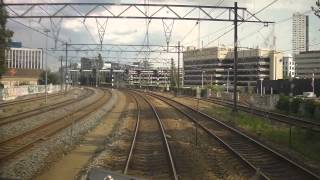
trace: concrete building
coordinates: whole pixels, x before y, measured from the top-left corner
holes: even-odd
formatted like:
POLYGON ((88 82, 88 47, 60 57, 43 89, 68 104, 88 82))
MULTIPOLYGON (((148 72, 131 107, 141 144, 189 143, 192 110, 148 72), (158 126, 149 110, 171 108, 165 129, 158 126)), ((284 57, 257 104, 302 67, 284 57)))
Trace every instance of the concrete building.
POLYGON ((21 48, 12 47, 5 51, 6 63, 8 69, 6 73, 2 76, 1 82, 4 86, 5 87, 17 86, 22 85, 34 85, 38 84, 38 81, 41 73, 43 69, 43 49, 39 49, 21 48))
POLYGON ((68 71, 70 72, 70 76, 73 84, 90 85, 94 85, 99 84, 97 85, 106 84, 110 84, 114 83, 114 85, 118 85, 122 83, 128 79, 127 74, 123 72, 133 67, 129 65, 114 62, 106 61, 98 61, 98 58, 90 58, 82 57, 81 59, 81 63, 77 63, 76 65, 71 66, 68 71))
POLYGON ((308 31, 309 25, 309 21, 308 16, 299 13, 295 13, 293 14, 292 35, 292 44, 293 52, 294 54, 298 54, 299 52, 308 51, 309 49, 308 45, 309 43, 309 35, 308 31))
POLYGON ((299 78, 312 78, 313 72, 315 76, 315 78, 319 79, 320 77, 320 51, 309 51, 307 52, 302 52, 299 54, 295 55, 296 71, 296 76, 299 78))
POLYGON ((171 70, 167 69, 134 69, 136 70, 131 69, 133 70, 128 70, 128 83, 131 85, 151 86, 160 86, 164 87, 170 85, 171 81, 171 70))
MULTIPOLYGON (((232 48, 220 47, 213 47, 200 50, 196 49, 183 52, 184 72, 184 85, 187 86, 202 85, 202 77, 203 75, 204 85, 213 84, 224 85, 233 81, 233 71, 234 53, 232 48)), ((238 55, 238 85, 243 86, 255 86, 258 80, 262 79, 269 80, 283 79, 283 66, 282 62, 283 58, 282 55, 271 50, 253 49, 249 50, 239 50, 238 55)))
POLYGON ((283 57, 283 76, 285 79, 294 78, 295 76, 296 71, 295 70, 295 62, 292 56, 293 55, 287 55, 283 57))

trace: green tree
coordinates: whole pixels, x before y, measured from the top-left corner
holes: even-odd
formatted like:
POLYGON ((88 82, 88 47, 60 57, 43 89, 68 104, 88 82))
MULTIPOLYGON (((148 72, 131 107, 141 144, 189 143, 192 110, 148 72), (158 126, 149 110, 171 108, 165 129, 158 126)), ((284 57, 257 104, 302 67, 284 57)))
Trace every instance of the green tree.
POLYGON ((314 12, 314 14, 320 18, 320 1, 318 1, 320 0, 316 1, 316 6, 313 6, 311 7, 314 12))
POLYGON ((1 0, 0 13, 0 80, 5 71, 6 71, 5 54, 5 50, 7 49, 8 45, 10 42, 13 35, 13 33, 12 31, 7 29, 6 27, 7 19, 8 16, 5 8, 3 5, 3 0, 1 0))
MULTIPOLYGON (((48 69, 47 78, 48 78, 47 81, 48 84, 59 84, 60 82, 60 77, 59 72, 52 72, 49 70, 48 69)), ((45 84, 45 71, 43 71, 40 76, 40 81, 39 83, 43 85, 45 84)))

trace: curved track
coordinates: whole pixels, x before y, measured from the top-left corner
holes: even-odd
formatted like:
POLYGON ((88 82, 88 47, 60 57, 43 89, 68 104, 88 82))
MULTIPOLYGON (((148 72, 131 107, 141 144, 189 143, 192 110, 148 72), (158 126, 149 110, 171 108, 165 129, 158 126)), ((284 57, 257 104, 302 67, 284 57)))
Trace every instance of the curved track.
POLYGON ((63 117, 46 123, 34 128, 31 130, 22 133, 16 136, 6 140, 0 142, 0 161, 3 161, 7 159, 11 158, 20 153, 27 150, 33 146, 33 145, 46 139, 76 122, 79 121, 85 117, 98 109, 109 99, 108 95, 109 91, 103 91, 102 97, 97 101, 87 105, 82 108, 63 117))
MULTIPOLYGON (((9 102, 0 103, 0 108, 6 107, 8 106, 12 106, 18 104, 30 102, 37 100, 45 99, 45 95, 40 95, 42 96, 38 96, 30 98, 18 100, 9 101, 9 102)), ((47 97, 50 98, 62 95, 65 93, 63 92, 57 92, 59 93, 50 94, 49 93, 47 97)))
POLYGON ((163 101, 187 116, 201 128, 212 135, 216 139, 224 146, 245 164, 254 171, 260 174, 261 177, 265 179, 320 179, 319 175, 312 172, 303 166, 295 162, 255 140, 251 138, 239 131, 221 122, 216 119, 211 117, 188 106, 182 104, 169 98, 154 94, 150 92, 150 95, 163 101))
POLYGON ((149 177, 153 179, 178 179, 172 155, 168 141, 167 142, 165 131, 163 127, 163 124, 151 102, 145 97, 138 93, 133 93, 133 97, 134 97, 137 104, 137 112, 138 110, 137 120, 129 154, 126 163, 123 173, 138 176, 149 177))
POLYGON ((19 113, 14 114, 9 116, 3 117, 0 118, 0 126, 2 126, 19 121, 23 120, 26 118, 28 118, 42 113, 61 108, 61 107, 65 106, 78 102, 87 98, 91 96, 94 92, 92 89, 86 89, 87 92, 79 97, 75 99, 70 99, 65 101, 59 102, 52 104, 46 105, 39 108, 34 109, 26 111, 19 113))

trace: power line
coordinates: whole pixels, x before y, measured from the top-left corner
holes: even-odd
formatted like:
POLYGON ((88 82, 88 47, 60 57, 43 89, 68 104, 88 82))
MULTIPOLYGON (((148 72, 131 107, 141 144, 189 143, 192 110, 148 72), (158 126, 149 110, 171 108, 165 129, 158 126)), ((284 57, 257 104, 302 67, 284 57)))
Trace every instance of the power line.
MULTIPOLYGON (((298 50, 298 48, 291 48, 293 49, 279 50, 275 51, 274 54, 278 54, 288 52, 295 50, 298 50)), ((240 49, 255 50, 261 50, 257 48, 244 47, 239 47, 240 49)), ((320 42, 318 42, 316 43, 310 44, 309 47, 313 47, 319 45, 320 45, 320 42)))
MULTIPOLYGON (((274 0, 266 6, 261 9, 258 11, 252 14, 250 14, 252 15, 245 20, 247 20, 251 19, 253 17, 258 14, 262 12, 269 7, 278 1, 280 0, 274 0)), ((224 36, 233 30, 234 30, 234 27, 231 28, 233 29, 230 29, 221 35, 217 38, 213 40, 208 42, 205 47, 206 47, 217 40, 224 36)), ((242 25, 244 22, 241 22, 238 26, 242 25)), ((233 26, 232 24, 231 26, 233 26)))
MULTIPOLYGON (((285 18, 275 22, 275 24, 278 24, 289 21, 289 20, 293 19, 293 16, 289 16, 291 17, 285 18)), ((307 10, 309 11, 306 11, 300 14, 304 14, 304 15, 308 14, 312 12, 312 10, 307 10)))
MULTIPOLYGON (((8 19, 8 20, 21 25, 27 28, 37 32, 45 36, 54 40, 55 40, 55 38, 49 35, 48 35, 45 33, 39 30, 25 24, 13 19, 8 19)), ((59 39, 58 39, 57 39, 60 43, 64 44, 67 42, 59 39)))

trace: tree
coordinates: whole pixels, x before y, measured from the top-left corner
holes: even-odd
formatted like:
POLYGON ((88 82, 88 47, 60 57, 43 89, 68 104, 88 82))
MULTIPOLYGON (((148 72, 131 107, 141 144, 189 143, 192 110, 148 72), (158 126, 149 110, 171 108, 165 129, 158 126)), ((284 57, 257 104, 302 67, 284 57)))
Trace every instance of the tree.
MULTIPOLYGON (((60 82, 60 76, 59 74, 61 73, 57 72, 52 72, 49 70, 48 69, 47 76, 47 83, 50 84, 59 84, 60 82)), ((42 71, 41 76, 40 74, 40 79, 39 84, 43 84, 41 85, 45 84, 45 71, 42 71)))
POLYGON ((13 35, 13 33, 12 31, 7 29, 6 26, 7 20, 7 16, 8 16, 5 8, 3 5, 3 0, 1 0, 0 13, 0 80, 5 71, 6 71, 5 54, 5 50, 7 49, 8 45, 10 42, 13 35))
POLYGON ((316 2, 316 6, 315 7, 313 6, 311 7, 314 12, 314 14, 320 18, 320 1, 319 0, 316 2))

